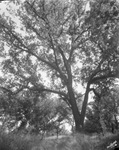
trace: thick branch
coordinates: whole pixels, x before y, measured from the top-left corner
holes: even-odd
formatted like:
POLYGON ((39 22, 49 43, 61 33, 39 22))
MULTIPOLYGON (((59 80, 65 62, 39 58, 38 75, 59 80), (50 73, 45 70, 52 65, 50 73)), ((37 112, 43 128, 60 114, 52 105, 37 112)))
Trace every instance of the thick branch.
POLYGON ((57 58, 56 52, 57 50, 54 46, 53 40, 51 34, 49 32, 50 41, 51 47, 54 53, 55 62, 57 69, 57 70, 60 75, 60 77, 65 83, 67 79, 66 78, 62 72, 60 68, 58 63, 57 58))
POLYGON ((61 100, 65 101, 68 105, 69 107, 70 109, 71 107, 71 103, 70 105, 68 97, 65 97, 61 95, 61 100))
POLYGON ((72 77, 71 72, 71 68, 69 62, 66 58, 64 54, 62 49, 61 48, 59 44, 57 46, 60 53, 62 57, 64 62, 64 67, 65 65, 68 76, 71 80, 72 77), (71 77, 69 77, 69 76, 70 76, 71 77))
POLYGON ((52 93, 61 95, 66 97, 68 96, 64 93, 63 92, 50 89, 44 89, 46 88, 38 90, 43 92, 44 91, 52 93))
POLYGON ((86 111, 88 100, 88 98, 90 90, 90 84, 88 83, 87 85, 85 94, 83 103, 81 113, 81 117, 80 124, 83 128, 84 122, 86 111))
POLYGON ((95 84, 96 81, 102 80, 113 77, 116 77, 116 74, 110 73, 109 74, 100 76, 98 77, 96 77, 91 80, 91 84, 95 84))
POLYGON ((27 89, 33 91, 37 91, 41 93, 42 92, 46 92, 44 91, 51 93, 57 94, 64 97, 68 99, 68 96, 64 93, 63 92, 50 89, 42 88, 43 87, 39 88, 37 87, 33 88, 35 87, 31 88, 27 86, 24 86, 23 84, 23 86, 14 92, 6 88, 1 86, 0 88, 5 91, 11 94, 11 95, 15 95, 24 90, 25 89, 27 89))

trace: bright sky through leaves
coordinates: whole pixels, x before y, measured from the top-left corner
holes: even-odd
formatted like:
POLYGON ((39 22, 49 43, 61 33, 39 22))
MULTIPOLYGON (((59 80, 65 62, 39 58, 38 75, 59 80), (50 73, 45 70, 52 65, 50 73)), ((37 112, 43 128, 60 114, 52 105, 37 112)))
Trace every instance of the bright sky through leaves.
MULTIPOLYGON (((23 30, 21 30, 21 25, 19 20, 18 17, 16 17, 14 13, 18 10, 19 6, 16 6, 13 2, 9 3, 9 8, 8 6, 8 2, 2 2, 0 5, 0 14, 4 14, 6 16, 12 17, 10 18, 16 23, 17 27, 17 32, 22 33, 24 35, 25 34, 23 30)), ((83 85, 77 84, 76 87, 76 91, 84 93, 85 90, 84 89, 82 86, 83 85)), ((42 74, 44 78, 44 82, 48 84, 50 84, 48 82, 48 78, 46 77, 46 73, 45 72, 43 73, 42 74)), ((89 5, 89 3, 88 2, 85 9, 87 10, 90 10, 89 5)), ((80 68, 82 65, 79 61, 77 64, 80 68)), ((2 75, 2 73, 0 70, 0 75, 2 75)), ((20 0, 23 1, 25 0, 20 0)), ((33 60, 34 62, 34 59, 33 60)))

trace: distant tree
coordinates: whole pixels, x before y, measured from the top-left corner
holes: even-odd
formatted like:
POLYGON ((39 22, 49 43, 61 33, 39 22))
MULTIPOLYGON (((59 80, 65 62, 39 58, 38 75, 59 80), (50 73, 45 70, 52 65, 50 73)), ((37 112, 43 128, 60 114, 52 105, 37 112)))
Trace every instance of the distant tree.
POLYGON ((89 13, 84 8, 84 1, 80 0, 76 0, 68 2, 59 0, 53 1, 42 0, 38 1, 26 0, 16 14, 20 21, 21 25, 20 34, 17 28, 15 22, 10 19, 3 17, 1 19, 0 26, 2 42, 8 47, 6 52, 4 45, 1 50, 5 58, 3 64, 4 71, 13 77, 12 81, 6 77, 8 82, 2 85, 5 87, 18 94, 20 90, 29 89, 41 93, 47 92, 56 94, 67 103, 67 105, 71 108, 75 123, 76 130, 79 131, 83 128, 86 111, 88 100, 88 96, 91 90, 96 88, 99 84, 108 80, 113 80, 118 77, 119 73, 118 66, 119 62, 118 55, 119 54, 118 49, 118 5, 115 1, 111 1, 97 0, 91 3, 89 13), (80 84, 81 80, 86 89, 81 110, 79 110, 77 104, 81 99, 81 94, 75 90, 77 84, 80 84), (46 73, 49 81, 49 85, 43 82, 42 74, 43 70, 46 73), (81 62, 82 68, 78 66, 81 62))

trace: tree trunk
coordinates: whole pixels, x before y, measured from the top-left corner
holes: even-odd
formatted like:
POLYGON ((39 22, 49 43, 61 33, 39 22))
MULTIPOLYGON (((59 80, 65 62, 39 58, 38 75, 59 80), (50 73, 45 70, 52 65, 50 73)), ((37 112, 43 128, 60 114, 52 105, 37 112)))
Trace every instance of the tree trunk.
POLYGON ((68 87, 69 101, 70 105, 71 105, 72 112, 74 119, 75 125, 75 129, 78 133, 80 130, 80 114, 77 106, 76 101, 73 90, 72 91, 72 87, 68 86, 67 89, 68 87))
POLYGON ((73 104, 72 107, 72 111, 75 123, 75 130, 76 132, 80 132, 81 131, 80 128, 81 130, 80 125, 80 115, 77 105, 73 104))
POLYGON ((88 101, 88 97, 90 88, 90 84, 88 83, 87 85, 85 94, 83 103, 81 113, 80 124, 80 126, 83 130, 85 116, 86 114, 86 110, 88 101))

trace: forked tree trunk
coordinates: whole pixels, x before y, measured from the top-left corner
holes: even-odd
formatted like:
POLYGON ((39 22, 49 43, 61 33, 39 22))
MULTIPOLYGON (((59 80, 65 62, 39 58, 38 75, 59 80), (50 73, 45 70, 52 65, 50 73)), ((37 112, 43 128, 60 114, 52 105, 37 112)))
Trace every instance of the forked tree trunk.
POLYGON ((69 102, 71 106, 72 111, 75 123, 75 128, 76 132, 80 132, 83 131, 84 122, 86 111, 88 101, 88 97, 90 88, 90 84, 87 84, 86 92, 85 95, 82 107, 81 114, 80 113, 77 106, 76 101, 74 94, 74 93, 71 86, 66 87, 68 88, 69 98, 69 102))

